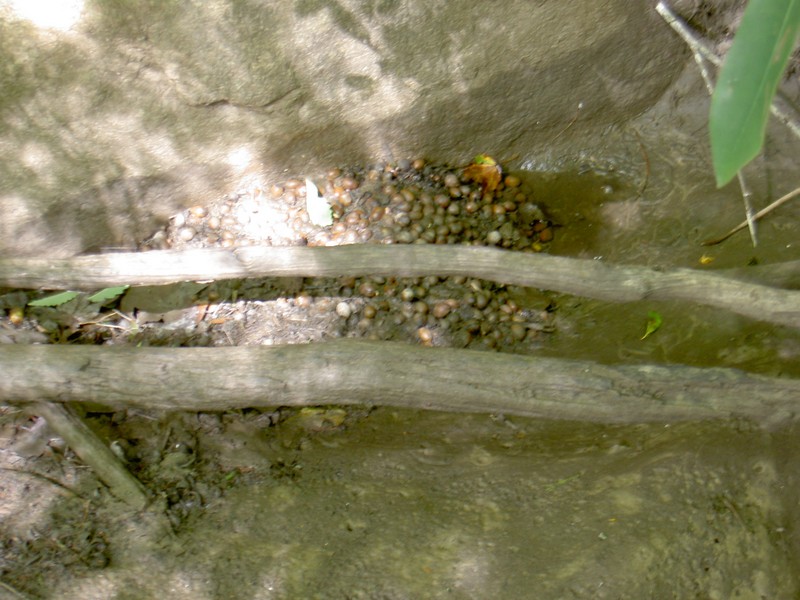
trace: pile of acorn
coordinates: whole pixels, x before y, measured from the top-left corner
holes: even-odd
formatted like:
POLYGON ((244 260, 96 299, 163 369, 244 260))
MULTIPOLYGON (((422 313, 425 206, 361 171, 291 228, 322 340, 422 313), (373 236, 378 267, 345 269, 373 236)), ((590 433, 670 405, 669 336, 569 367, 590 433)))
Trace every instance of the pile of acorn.
MULTIPOLYGON (((484 184, 464 176, 465 171, 427 164, 421 159, 374 165, 367 168, 332 168, 321 178, 312 180, 332 208, 333 224, 324 228, 313 223, 306 209, 305 180, 292 178, 264 189, 250 189, 226 198, 214 206, 195 206, 175 216, 168 227, 152 239, 149 247, 230 247, 255 244, 282 245, 336 245, 358 243, 408 244, 413 243, 486 245, 526 252, 542 252, 553 236, 553 226, 539 206, 533 202, 521 179, 513 174, 500 178, 488 193, 484 184)), ((344 278, 322 293, 319 282, 305 280, 310 293, 302 290, 292 299, 299 310, 307 308, 324 292, 339 299, 333 306, 343 325, 341 335, 380 339, 415 340, 427 345, 497 348, 522 351, 552 327, 552 317, 542 305, 526 307, 521 290, 465 277, 403 279, 382 277, 344 278)))

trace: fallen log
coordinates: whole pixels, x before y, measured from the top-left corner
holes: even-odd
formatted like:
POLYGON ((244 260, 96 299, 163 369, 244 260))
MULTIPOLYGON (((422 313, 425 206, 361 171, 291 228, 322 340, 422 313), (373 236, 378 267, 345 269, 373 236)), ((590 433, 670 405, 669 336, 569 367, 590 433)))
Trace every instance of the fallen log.
POLYGON ((612 265, 596 261, 471 246, 399 245, 360 244, 335 247, 245 247, 234 249, 207 249, 90 255, 64 259, 0 259, 0 286, 26 288, 92 290, 115 285, 146 285, 256 277, 403 276, 408 277, 464 275, 506 284, 531 287, 613 302, 631 302, 644 299, 689 301, 726 310, 758 320, 800 328, 800 291, 780 289, 704 271, 681 269, 666 271, 645 267, 612 265))
POLYGON ((99 403, 114 409, 129 407, 170 410, 221 411, 247 407, 367 404, 456 412, 484 412, 552 419, 610 423, 665 422, 742 417, 773 425, 793 416, 800 406, 800 380, 765 377, 731 369, 644 365, 607 366, 591 362, 441 348, 424 348, 399 343, 344 340, 325 343, 268 347, 186 348, 140 348, 124 346, 0 345, 0 402, 23 403, 43 401, 99 403))

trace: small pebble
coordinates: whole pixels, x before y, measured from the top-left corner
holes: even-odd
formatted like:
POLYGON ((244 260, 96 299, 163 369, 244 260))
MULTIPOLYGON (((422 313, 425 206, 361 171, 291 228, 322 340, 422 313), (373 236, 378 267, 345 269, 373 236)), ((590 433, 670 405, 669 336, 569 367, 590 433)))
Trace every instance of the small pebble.
POLYGON ((487 244, 491 245, 495 245, 499 243, 502 239, 502 235, 499 231, 495 230, 487 233, 486 240, 487 244))
MULTIPOLYGON (((264 193, 280 201, 247 202, 253 192, 209 206, 194 205, 173 219, 167 231, 174 240, 227 247, 262 243, 270 233, 274 243, 300 243, 312 246, 338 245, 348 243, 426 243, 500 247, 524 252, 541 251, 552 237, 554 229, 541 209, 522 191, 523 182, 518 175, 505 175, 495 194, 484 195, 479 182, 464 182, 459 169, 427 165, 423 158, 376 164, 365 169, 331 168, 317 181, 321 192, 329 199, 336 223, 322 230, 311 225, 305 207, 305 181, 301 176, 264 187, 264 193), (284 217, 273 235, 265 225, 263 233, 249 227, 273 208, 284 209, 284 217)), ((323 308, 324 292, 318 299, 302 291, 288 302, 295 310, 324 309, 344 320, 336 335, 388 339, 402 332, 416 338, 421 345, 454 344, 459 347, 497 348, 526 341, 535 330, 528 313, 519 309, 499 287, 461 276, 445 278, 412 278, 376 277, 348 278, 323 308)))
POLYGON ((526 337, 527 329, 524 325, 520 323, 515 322, 511 324, 510 330, 512 337, 518 341, 522 341, 526 337))
POLYGON ((446 174, 445 175, 443 180, 445 187, 449 188, 459 187, 460 183, 458 176, 451 172, 446 174))
POLYGON ((437 318, 442 319, 446 317, 451 311, 451 305, 447 302, 439 302, 434 305, 432 312, 433 316, 437 318))
POLYGON ((358 291, 362 295, 371 298, 377 296, 378 294, 377 290, 374 284, 370 282, 365 282, 359 285, 358 291))
POLYGON ((342 301, 337 304, 335 309, 337 314, 338 315, 343 318, 346 319, 351 316, 352 310, 350 304, 346 302, 342 301))
POLYGON ((400 295, 402 301, 408 302, 412 301, 415 297, 415 291, 411 288, 404 288, 400 295))
POLYGON ((197 233, 195 229, 191 227, 182 227, 178 233, 178 237, 182 240, 187 242, 193 239, 197 233))
POLYGON ((346 177, 342 178, 342 187, 346 190, 353 190, 359 187, 359 183, 355 178, 351 176, 346 177))
POLYGON ((16 326, 21 325, 24 320, 24 308, 16 306, 9 309, 9 315, 8 313, 9 320, 12 324, 16 326))

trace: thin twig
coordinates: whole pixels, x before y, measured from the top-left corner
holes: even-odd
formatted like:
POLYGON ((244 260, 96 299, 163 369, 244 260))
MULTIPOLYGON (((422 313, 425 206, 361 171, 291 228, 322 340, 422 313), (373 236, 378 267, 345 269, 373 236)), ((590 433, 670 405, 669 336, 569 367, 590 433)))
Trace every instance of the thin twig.
POLYGON ((709 96, 713 94, 714 84, 713 78, 707 67, 707 59, 698 51, 692 48, 693 56, 695 61, 698 66, 700 72, 705 84, 709 96))
POLYGON ((713 51, 707 43, 694 33, 688 25, 662 0, 656 6, 656 10, 673 30, 685 41, 693 51, 698 53, 718 67, 722 64, 722 59, 713 51))
MULTIPOLYGON (((752 193, 746 181, 741 169, 737 171, 737 177, 740 187, 745 208, 745 213, 753 247, 756 247, 758 243, 755 221, 752 219, 753 211, 751 199, 752 193)), ((712 76, 707 67, 707 60, 702 53, 692 47, 693 55, 705 83, 708 94, 713 95, 715 84, 712 76)))
POLYGON ((18 598, 24 600, 28 600, 29 596, 28 596, 17 590, 10 585, 0 580, 0 587, 1 587, 10 593, 13 597, 18 598))
MULTIPOLYGON (((664 2, 660 2, 657 9, 662 16, 684 40, 691 49, 695 61, 699 69, 709 95, 713 95, 715 85, 713 78, 706 65, 707 60, 716 66, 720 67, 721 61, 706 44, 697 38, 685 23, 684 23, 668 8, 664 2)), ((745 212, 753 246, 757 246, 757 238, 755 222, 752 218, 753 211, 751 200, 752 194, 740 169, 737 174, 745 207, 745 212)))
MULTIPOLYGON (((698 64, 709 94, 713 93, 713 85, 711 77, 705 67, 704 61, 707 60, 719 68, 722 64, 722 59, 713 51, 709 45, 692 31, 690 27, 677 16, 663 0, 657 4, 656 9, 665 21, 676 31, 692 50, 695 60, 698 64)), ((754 215, 751 200, 752 194, 740 170, 737 174, 742 192, 745 209, 746 218, 745 222, 721 238, 704 242, 703 245, 716 245, 747 226, 749 230, 753 246, 757 246, 758 242, 755 221, 789 199, 782 199, 777 201, 758 213, 758 217, 754 215)), ((794 133, 796 137, 800 138, 800 118, 785 98, 779 89, 770 106, 771 113, 794 133)))
POLYGON ((753 217, 754 212, 752 206, 751 197, 752 199, 752 193, 746 182, 741 170, 737 171, 737 176, 741 189, 743 201, 745 208, 746 221, 750 234, 753 247, 758 246, 758 241, 756 227, 756 223, 753 217))
POLYGON ((650 161, 646 149, 638 132, 634 128, 634 133, 637 139, 639 146, 645 165, 645 173, 641 184, 640 184, 637 196, 638 198, 642 198, 647 187, 649 180, 651 169, 650 161))
MULTIPOLYGON (((656 5, 656 10, 662 17, 680 36, 694 52, 698 52, 706 59, 717 67, 722 67, 722 58, 715 53, 708 43, 695 34, 687 24, 662 0, 656 5)), ((787 101, 782 92, 778 90, 775 98, 779 101, 771 104, 770 111, 775 116, 794 133, 796 137, 800 138, 800 117, 787 101)))
POLYGON ((554 138, 550 141, 551 145, 554 142, 571 127, 572 127, 577 120, 579 116, 579 114, 583 107, 583 102, 579 102, 574 116, 570 122, 560 131, 556 134, 554 138))
POLYGON ((66 442, 80 459, 91 467, 100 480, 109 487, 110 491, 121 500, 136 510, 143 510, 149 502, 144 486, 130 474, 114 453, 78 418, 68 411, 63 405, 46 402, 37 402, 29 406, 30 411, 45 418, 49 427, 66 442))
MULTIPOLYGON (((656 5, 656 10, 662 17, 682 38, 692 50, 698 52, 718 68, 722 65, 722 60, 707 43, 694 33, 689 27, 665 2, 661 1, 656 5)), ((800 138, 800 118, 794 109, 787 101, 782 92, 778 90, 776 97, 778 101, 770 106, 771 113, 775 116, 794 133, 796 137, 800 138)))
POLYGON ((29 471, 7 467, 0 467, 0 470, 2 470, 30 476, 44 480, 68 492, 81 499, 85 500, 84 496, 79 493, 68 486, 60 482, 59 481, 44 474, 33 471, 29 471))
MULTIPOLYGON (((769 205, 751 217, 753 222, 758 220, 783 204, 800 195, 800 186, 769 205)), ((734 234, 748 226, 748 221, 745 220, 724 235, 722 237, 702 242, 701 245, 706 246, 710 246, 718 244, 726 240, 734 234)))

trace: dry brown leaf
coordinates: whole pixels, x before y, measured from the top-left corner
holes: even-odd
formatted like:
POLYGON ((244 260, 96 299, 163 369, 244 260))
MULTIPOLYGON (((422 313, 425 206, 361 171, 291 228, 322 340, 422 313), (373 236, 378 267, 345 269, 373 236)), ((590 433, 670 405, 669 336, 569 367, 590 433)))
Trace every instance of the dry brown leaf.
POLYGON ((502 170, 499 164, 492 158, 487 155, 481 154, 475 157, 470 165, 465 168, 463 174, 465 178, 473 181, 481 185, 483 194, 491 194, 498 186, 502 179, 502 170))

